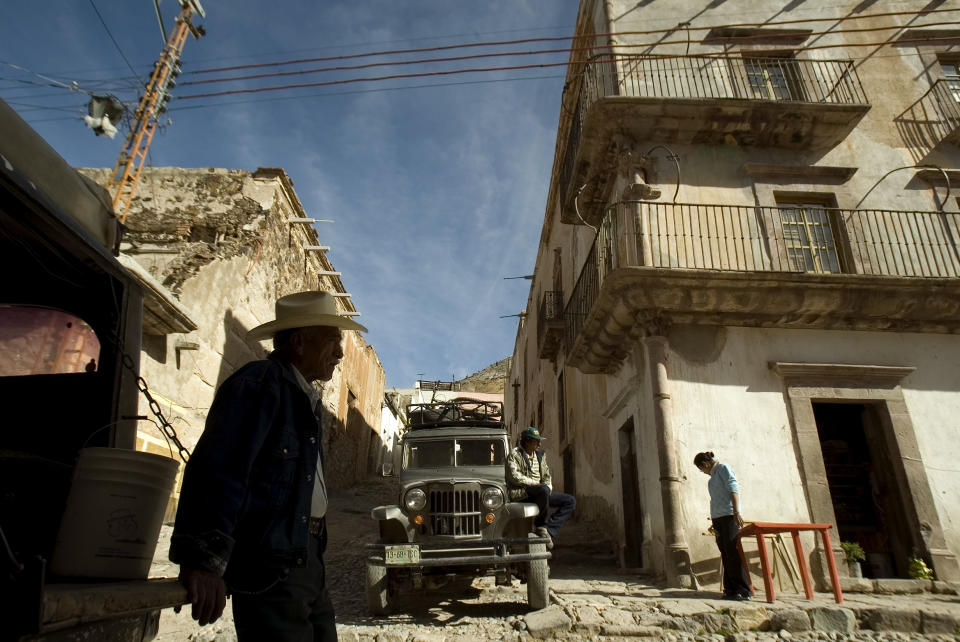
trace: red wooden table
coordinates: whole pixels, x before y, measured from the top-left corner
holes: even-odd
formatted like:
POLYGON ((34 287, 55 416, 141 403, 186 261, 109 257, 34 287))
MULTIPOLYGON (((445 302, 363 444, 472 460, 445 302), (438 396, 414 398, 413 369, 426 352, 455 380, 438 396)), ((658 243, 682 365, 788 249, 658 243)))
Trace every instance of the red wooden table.
POLYGON ((800 531, 818 531, 822 539, 835 601, 839 603, 843 603, 843 598, 828 531, 832 528, 832 524, 815 524, 752 522, 745 525, 738 533, 738 550, 749 580, 749 570, 742 546, 741 538, 745 536, 756 536, 767 602, 774 603, 775 597, 769 560, 764 536, 770 534, 791 533, 805 593, 808 599, 814 599, 813 589, 799 535, 800 531))

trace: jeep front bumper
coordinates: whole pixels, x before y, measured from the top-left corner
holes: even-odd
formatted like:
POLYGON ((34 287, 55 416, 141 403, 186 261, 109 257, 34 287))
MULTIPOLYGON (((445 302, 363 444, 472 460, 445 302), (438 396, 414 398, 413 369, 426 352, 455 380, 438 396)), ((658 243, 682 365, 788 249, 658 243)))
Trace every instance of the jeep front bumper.
POLYGON ((369 564, 391 568, 418 568, 452 566, 496 566, 551 558, 551 553, 546 551, 537 553, 523 552, 512 552, 511 550, 519 547, 526 548, 530 545, 547 544, 547 538, 532 537, 523 539, 508 539, 440 542, 421 542, 405 544, 376 544, 368 545, 368 550, 377 551, 367 558, 369 564), (385 562, 385 548, 387 546, 415 546, 419 549, 420 557, 419 562, 385 562))

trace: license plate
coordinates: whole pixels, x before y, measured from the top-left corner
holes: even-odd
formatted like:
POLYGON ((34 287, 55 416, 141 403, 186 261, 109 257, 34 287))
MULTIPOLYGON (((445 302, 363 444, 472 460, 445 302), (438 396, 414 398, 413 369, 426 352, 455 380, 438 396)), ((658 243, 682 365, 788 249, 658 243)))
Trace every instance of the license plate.
POLYGON ((415 564, 420 562, 420 550, 418 545, 389 545, 385 547, 385 556, 384 560, 386 565, 398 565, 411 563, 415 564))

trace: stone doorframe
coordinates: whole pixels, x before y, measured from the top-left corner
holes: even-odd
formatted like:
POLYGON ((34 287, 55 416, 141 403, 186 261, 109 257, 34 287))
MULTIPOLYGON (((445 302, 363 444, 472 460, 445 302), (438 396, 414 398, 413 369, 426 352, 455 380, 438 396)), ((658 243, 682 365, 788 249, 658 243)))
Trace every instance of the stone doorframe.
MULTIPOLYGON (((810 518, 813 523, 829 523, 834 525, 831 542, 838 569, 846 569, 836 529, 836 522, 813 407, 814 402, 828 401, 873 404, 881 407, 886 411, 878 413, 894 465, 894 478, 905 503, 904 510, 915 541, 924 541, 938 580, 960 581, 960 568, 955 554, 947 549, 941 525, 919 449, 914 428, 900 386, 901 380, 916 369, 911 367, 779 362, 769 362, 769 366, 784 382, 789 415, 796 442, 800 473, 807 496, 810 518)), ((830 587, 822 545, 818 540, 811 569, 819 588, 830 587)))

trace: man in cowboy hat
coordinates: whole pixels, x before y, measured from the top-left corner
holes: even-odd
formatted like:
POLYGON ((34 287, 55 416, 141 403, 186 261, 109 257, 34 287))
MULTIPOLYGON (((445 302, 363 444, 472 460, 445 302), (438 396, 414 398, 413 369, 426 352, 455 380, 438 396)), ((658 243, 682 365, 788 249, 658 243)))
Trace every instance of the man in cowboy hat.
POLYGON ((547 548, 553 548, 553 539, 572 514, 577 503, 572 495, 552 491, 552 480, 545 453, 539 449, 540 443, 544 438, 536 428, 528 427, 521 432, 519 445, 514 448, 507 460, 507 478, 509 497, 510 501, 526 501, 538 504, 539 513, 534 522, 536 534, 548 539, 547 548), (556 509, 552 515, 548 515, 550 507, 556 509))
POLYGON ((367 331, 362 325, 338 313, 334 297, 327 292, 309 291, 284 296, 275 303, 276 319, 248 331, 247 340, 273 338, 274 351, 266 359, 246 364, 224 381, 217 392, 207 417, 205 429, 186 467, 170 550, 170 559, 181 565, 180 580, 187 588, 193 616, 202 625, 215 621, 223 612, 227 592, 231 592, 238 640, 337 640, 333 607, 325 584, 323 554, 326 544, 325 516, 327 497, 323 478, 319 395, 310 382, 329 380, 343 354, 341 346, 342 330, 367 331))

